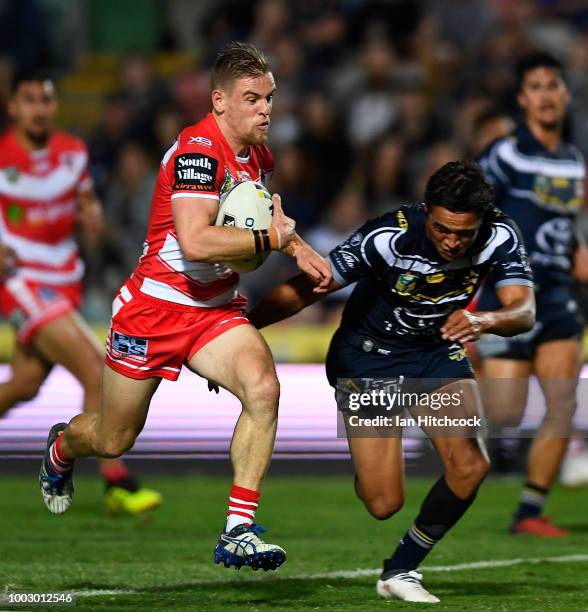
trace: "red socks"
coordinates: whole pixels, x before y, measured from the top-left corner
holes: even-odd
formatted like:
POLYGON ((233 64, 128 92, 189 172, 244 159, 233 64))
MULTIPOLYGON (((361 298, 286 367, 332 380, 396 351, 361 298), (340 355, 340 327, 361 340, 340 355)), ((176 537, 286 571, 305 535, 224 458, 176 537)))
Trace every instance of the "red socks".
POLYGON ((108 483, 113 483, 125 480, 129 478, 129 474, 128 470, 125 465, 122 461, 111 462, 106 465, 100 465, 100 473, 103 479, 108 483))
POLYGON ((56 440, 50 448, 49 455, 49 464, 53 471, 59 473, 66 472, 72 469, 74 460, 66 457, 61 449, 62 436, 62 432, 60 432, 56 440))
POLYGON ((260 492, 233 485, 230 494, 228 503, 227 520, 225 531, 228 532, 238 525, 242 524, 247 525, 251 525, 254 521, 255 514, 258 504, 260 492))

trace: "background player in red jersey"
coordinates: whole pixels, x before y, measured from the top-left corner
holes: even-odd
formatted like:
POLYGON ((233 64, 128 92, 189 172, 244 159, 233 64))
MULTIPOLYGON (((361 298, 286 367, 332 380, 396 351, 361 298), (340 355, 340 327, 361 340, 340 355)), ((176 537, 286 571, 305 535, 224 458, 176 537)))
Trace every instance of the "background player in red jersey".
MULTIPOLYGON (((0 416, 19 402, 32 400, 56 363, 62 365, 80 382, 84 391, 84 412, 94 413, 98 410, 103 352, 89 328, 76 312, 81 302, 83 267, 73 235, 78 223, 86 240, 96 240, 102 229, 102 210, 94 194, 87 166, 88 156, 85 144, 76 137, 52 129, 58 102, 53 82, 42 73, 22 73, 15 78, 8 109, 15 125, 0 138, 0 233, 2 265, 0 284, 0 310, 13 326, 17 335, 10 379, 0 384, 0 416)), ((99 468, 107 486, 106 503, 111 510, 137 513, 156 507, 162 501, 158 492, 140 488, 120 459, 101 459, 99 468)))
POLYGON ((183 364, 201 376, 229 390, 243 403, 230 447, 235 479, 230 494, 226 525, 215 550, 215 562, 230 566, 275 569, 285 561, 285 552, 279 546, 263 542, 254 521, 261 484, 269 465, 276 432, 279 385, 269 347, 244 314, 245 301, 237 292, 238 276, 224 264, 266 250, 283 250, 295 257, 300 268, 315 280, 317 291, 325 291, 332 278, 328 264, 295 234, 293 221, 283 214, 279 196, 273 195, 274 215, 271 229, 258 231, 215 225, 220 197, 239 181, 252 180, 264 183, 273 170, 273 159, 266 145, 276 82, 262 53, 251 45, 233 42, 220 52, 212 71, 212 112, 199 122, 184 129, 162 159, 152 203, 146 242, 139 264, 114 301, 99 414, 82 415, 52 428, 40 477, 41 491, 50 511, 62 513, 71 505, 73 459, 86 456, 117 457, 131 447, 143 427, 151 399, 162 379, 176 380, 183 364))

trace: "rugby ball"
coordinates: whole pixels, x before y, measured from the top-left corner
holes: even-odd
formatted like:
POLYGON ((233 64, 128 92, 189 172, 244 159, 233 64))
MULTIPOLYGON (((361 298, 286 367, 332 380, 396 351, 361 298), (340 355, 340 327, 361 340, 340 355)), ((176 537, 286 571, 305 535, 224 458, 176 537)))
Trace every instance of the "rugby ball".
MULTIPOLYGON (((267 229, 271 226, 273 214, 273 206, 270 194, 264 186, 252 181, 244 181, 239 183, 221 197, 218 214, 215 224, 217 226, 232 227, 255 230, 267 229)), ((258 268, 265 260, 269 256, 269 252, 264 252, 242 260, 226 262, 227 266, 234 271, 240 273, 250 272, 258 268)))

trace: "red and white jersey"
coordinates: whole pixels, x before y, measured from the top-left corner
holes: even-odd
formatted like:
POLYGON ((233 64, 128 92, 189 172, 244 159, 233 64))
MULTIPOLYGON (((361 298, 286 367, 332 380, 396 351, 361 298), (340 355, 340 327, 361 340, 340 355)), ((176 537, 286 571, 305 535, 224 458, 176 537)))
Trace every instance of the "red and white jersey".
POLYGON ((137 289, 150 296, 186 306, 211 307, 228 303, 237 296, 238 275, 230 270, 227 265, 188 261, 181 250, 173 222, 171 203, 175 198, 187 198, 196 206, 205 198, 218 200, 236 184, 245 180, 251 180, 265 184, 273 169, 273 158, 268 148, 262 145, 249 146, 247 157, 239 157, 235 155, 224 137, 213 115, 209 113, 204 119, 182 131, 173 145, 166 153, 162 160, 151 206, 150 219, 144 250, 137 267, 131 278, 137 289))
POLYGON ((79 282, 83 275, 84 269, 73 235, 76 219, 76 207, 79 194, 91 188, 92 182, 88 172, 88 155, 86 146, 79 138, 60 132, 54 132, 49 139, 48 145, 44 150, 28 151, 17 139, 12 128, 0 137, 0 241, 15 251, 17 257, 14 275, 50 285, 67 285, 79 282))

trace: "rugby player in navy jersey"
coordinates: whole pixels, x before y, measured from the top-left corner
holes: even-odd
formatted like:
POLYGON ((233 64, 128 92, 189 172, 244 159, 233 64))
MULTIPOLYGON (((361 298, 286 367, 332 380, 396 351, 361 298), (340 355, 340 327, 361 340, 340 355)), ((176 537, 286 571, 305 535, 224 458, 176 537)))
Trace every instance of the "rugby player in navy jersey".
MULTIPOLYGON (((564 537, 568 532, 553 524, 542 512, 546 497, 557 474, 568 444, 572 418, 576 408, 576 390, 581 362, 581 337, 583 325, 573 289, 573 276, 584 282, 588 281, 588 259, 585 245, 575 229, 575 217, 583 203, 585 168, 581 153, 561 136, 569 97, 561 64, 548 53, 536 52, 523 58, 517 68, 519 105, 524 113, 524 121, 512 134, 493 143, 481 157, 480 162, 488 179, 494 184, 495 205, 512 218, 521 230, 533 271, 537 304, 537 320, 532 330, 518 337, 505 339, 487 335, 477 345, 478 354, 483 360, 483 376, 489 379, 506 379, 499 385, 493 385, 492 394, 485 401, 489 420, 499 425, 519 425, 527 402, 529 376, 533 373, 537 376, 546 401, 546 415, 530 447, 525 485, 511 525, 511 533, 524 533, 547 537, 564 537)), ((492 310, 501 305, 491 283, 481 291, 479 309, 492 310)))
MULTIPOLYGON (((531 329, 534 322, 534 301, 531 273, 516 225, 491 205, 494 195, 479 166, 473 162, 448 162, 428 180, 424 203, 405 207, 368 222, 330 253, 328 260, 333 272, 329 293, 357 281, 329 350, 326 366, 329 383, 336 388, 338 379, 414 379, 425 380, 452 379, 442 391, 465 390, 463 414, 483 413, 473 373, 461 343, 476 340, 485 330, 508 337, 531 329), (466 312, 466 308, 481 281, 493 269, 494 281, 501 308, 493 312, 466 312)), ((442 460, 446 471, 428 493, 415 520, 390 558, 386 559, 376 590, 383 597, 430 603, 440 601, 424 589, 417 568, 433 547, 470 507, 490 465, 481 438, 447 434, 432 428, 426 430, 442 460)), ((401 435, 356 437, 347 429, 349 444, 356 473, 356 493, 373 516, 384 521, 402 507, 405 487, 401 435)), ((324 295, 308 276, 300 275, 274 289, 250 312, 250 319, 259 328, 291 316, 324 295)))

